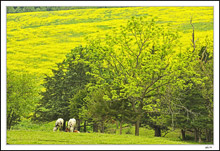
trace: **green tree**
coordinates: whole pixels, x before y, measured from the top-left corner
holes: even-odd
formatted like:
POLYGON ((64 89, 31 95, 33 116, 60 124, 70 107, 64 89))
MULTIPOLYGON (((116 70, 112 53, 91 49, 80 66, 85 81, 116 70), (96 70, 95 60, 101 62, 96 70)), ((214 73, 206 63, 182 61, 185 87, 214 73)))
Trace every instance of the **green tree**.
POLYGON ((31 12, 35 11, 35 8, 30 6, 28 7, 23 7, 23 12, 31 12))
MULTIPOLYGON (((71 100, 74 100, 74 96, 78 93, 79 90, 83 90, 84 89, 86 84, 90 81, 91 76, 86 74, 86 72, 90 70, 89 66, 83 62, 84 55, 83 57, 82 51, 85 49, 80 46, 81 47, 77 47, 70 52, 72 53, 67 54, 66 59, 61 63, 57 63, 57 69, 53 69, 53 75, 51 76, 46 76, 45 81, 46 82, 42 85, 45 87, 46 91, 42 93, 42 98, 40 101, 40 105, 39 105, 35 115, 37 120, 46 121, 51 121, 55 120, 60 117, 64 119, 64 123, 71 118, 75 118, 72 116, 77 114, 72 115, 73 111, 70 112, 70 104, 71 100)), ((63 128, 65 129, 65 124, 63 128)), ((71 108, 73 108, 72 105, 71 108)))
POLYGON ((7 13, 15 13, 15 11, 14 7, 7 7, 7 13))
POLYGON ((75 95, 70 99, 69 112, 69 116, 70 116, 74 117, 77 121, 77 125, 79 132, 80 130, 80 123, 84 120, 85 125, 84 127, 84 131, 86 131, 86 123, 90 118, 91 117, 87 114, 88 110, 87 112, 88 109, 87 104, 88 104, 86 100, 85 99, 87 95, 87 91, 86 88, 84 89, 79 89, 75 95))
POLYGON ((98 127, 100 127, 100 132, 103 133, 104 133, 105 128, 105 124, 110 117, 109 110, 109 102, 106 102, 103 98, 104 94, 103 93, 103 89, 102 91, 101 89, 96 91, 90 92, 89 97, 86 98, 89 99, 88 106, 88 112, 92 118, 93 122, 94 132, 98 132, 98 127))
POLYGON ((97 82, 94 88, 101 88, 108 84, 111 89, 112 98, 109 98, 106 94, 104 97, 106 101, 111 100, 117 100, 121 98, 127 99, 131 107, 133 112, 136 116, 135 127, 135 135, 139 135, 139 125, 142 117, 145 112, 151 112, 157 105, 152 102, 151 97, 159 95, 158 89, 161 89, 168 84, 172 82, 172 60, 169 59, 173 54, 173 49, 176 43, 177 34, 168 27, 164 27, 157 25, 153 19, 151 21, 147 21, 142 18, 132 18, 125 27, 123 25, 118 32, 116 31, 114 36, 107 35, 102 42, 102 39, 90 41, 89 52, 92 72, 91 74, 96 78, 97 82), (120 91, 115 89, 115 87, 120 88, 120 91))
POLYGON ((22 117, 24 117, 28 118, 33 113, 40 98, 39 94, 38 96, 39 90, 37 85, 38 79, 32 75, 25 73, 23 74, 12 71, 7 70, 7 129, 9 129, 20 121, 22 117))
POLYGON ((24 11, 23 10, 21 7, 18 7, 15 9, 16 13, 20 13, 24 11))
POLYGON ((177 76, 176 82, 172 85, 172 90, 166 93, 167 106, 172 117, 172 123, 176 122, 177 127, 181 128, 182 138, 184 141, 185 137, 185 133, 187 130, 194 131, 195 135, 195 141, 201 142, 202 133, 206 132, 206 140, 211 142, 211 138, 213 127, 213 42, 207 36, 204 41, 198 41, 196 44, 195 39, 194 29, 193 27, 192 40, 192 47, 183 52, 179 52, 177 56, 177 64, 174 69, 175 69, 177 76))

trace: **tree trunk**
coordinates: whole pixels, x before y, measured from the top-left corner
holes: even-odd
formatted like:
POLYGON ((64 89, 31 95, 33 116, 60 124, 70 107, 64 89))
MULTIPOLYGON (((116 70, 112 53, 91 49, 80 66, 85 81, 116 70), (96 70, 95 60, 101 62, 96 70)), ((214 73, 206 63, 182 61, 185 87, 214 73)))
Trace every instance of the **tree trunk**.
POLYGON ((120 136, 122 133, 122 127, 123 121, 121 119, 120 124, 120 136))
POLYGON ((86 119, 84 122, 84 132, 86 132, 86 119))
POLYGON ((139 130, 140 120, 137 120, 135 124, 135 136, 139 136, 139 130))
POLYGON ((80 126, 81 120, 79 119, 76 120, 77 130, 80 131, 80 126))
POLYGON ((161 130, 159 126, 155 126, 155 137, 161 137, 161 130))
POLYGON ((199 141, 198 140, 198 131, 195 127, 194 131, 195 130, 194 134, 195 142, 199 141))
POLYGON ((101 124, 101 128, 100 132, 103 133, 104 133, 104 121, 102 121, 101 124))
POLYGON ((66 127, 66 120, 64 118, 63 128, 62 126, 62 131, 65 131, 66 127))
POLYGON ((10 129, 11 128, 10 121, 10 116, 11 112, 9 112, 7 116, 7 129, 10 129))
POLYGON ((185 140, 185 131, 186 130, 182 129, 181 128, 182 140, 185 140))
POLYGON ((118 129, 118 125, 119 125, 117 120, 116 123, 116 129, 118 129))
POLYGON ((210 129, 206 129, 206 140, 207 142, 211 142, 211 130, 210 129))
POLYGON ((15 116, 14 112, 13 112, 10 119, 9 120, 9 130, 11 127, 14 119, 15 121, 16 119, 15 117, 14 114, 15 116))
POLYGON ((206 142, 209 142, 209 138, 208 129, 206 129, 205 133, 206 131, 206 142))
POLYGON ((12 122, 13 118, 11 117, 12 118, 8 119, 9 123, 8 121, 8 129, 11 129, 12 122))
POLYGON ((201 129, 199 129, 198 132, 199 143, 201 143, 202 142, 201 137, 201 132, 202 134, 201 129))
POLYGON ((93 124, 93 132, 98 132, 98 125, 95 121, 93 124))
POLYGON ((208 141, 211 142, 212 140, 212 130, 210 129, 208 129, 208 141))

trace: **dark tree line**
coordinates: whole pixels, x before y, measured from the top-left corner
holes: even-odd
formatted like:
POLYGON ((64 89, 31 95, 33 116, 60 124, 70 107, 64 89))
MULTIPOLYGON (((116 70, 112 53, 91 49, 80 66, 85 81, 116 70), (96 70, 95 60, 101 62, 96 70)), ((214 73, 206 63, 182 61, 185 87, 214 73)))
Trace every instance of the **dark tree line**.
MULTIPOLYGON (((78 6, 70 6, 72 7, 64 6, 36 6, 32 7, 34 6, 17 7, 8 6, 7 9, 7 13, 15 13, 30 12, 48 11, 52 11, 65 10, 83 9, 100 8, 107 8, 107 7, 108 6, 101 6, 97 7, 91 6, 87 7, 81 6, 82 7, 78 6)), ((108 7, 109 8, 110 8, 112 7, 108 7)))

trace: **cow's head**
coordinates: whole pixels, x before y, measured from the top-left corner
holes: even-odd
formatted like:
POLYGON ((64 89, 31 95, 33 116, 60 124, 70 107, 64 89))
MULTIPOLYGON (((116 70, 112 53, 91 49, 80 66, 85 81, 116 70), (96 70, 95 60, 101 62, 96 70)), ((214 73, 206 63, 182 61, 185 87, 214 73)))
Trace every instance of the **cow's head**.
POLYGON ((56 125, 53 129, 53 131, 56 131, 57 129, 56 125))

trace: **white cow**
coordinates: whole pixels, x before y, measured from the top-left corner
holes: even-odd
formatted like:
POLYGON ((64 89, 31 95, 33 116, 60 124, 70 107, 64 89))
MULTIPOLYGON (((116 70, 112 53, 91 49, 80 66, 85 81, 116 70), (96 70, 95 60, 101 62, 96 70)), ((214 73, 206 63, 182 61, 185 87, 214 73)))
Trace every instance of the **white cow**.
POLYGON ((70 132, 74 132, 73 131, 76 124, 76 120, 73 118, 69 120, 68 123, 68 127, 70 130, 70 132))
POLYGON ((55 128, 54 126, 53 131, 57 131, 58 127, 61 132, 64 122, 64 120, 62 118, 58 118, 55 124, 55 128))

